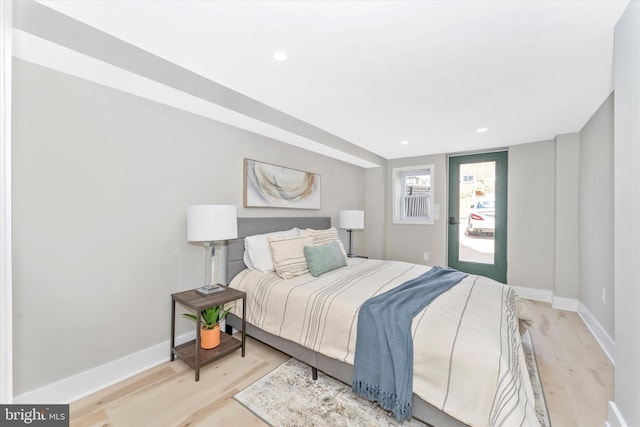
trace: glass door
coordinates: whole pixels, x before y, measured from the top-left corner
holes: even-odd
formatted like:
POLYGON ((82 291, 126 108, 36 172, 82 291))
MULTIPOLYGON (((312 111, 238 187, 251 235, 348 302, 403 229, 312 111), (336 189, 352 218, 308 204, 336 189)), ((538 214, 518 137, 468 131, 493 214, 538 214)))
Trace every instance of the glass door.
POLYGON ((507 176, 507 152, 501 152, 449 157, 449 186, 448 265, 460 271, 487 276, 506 284, 507 176))

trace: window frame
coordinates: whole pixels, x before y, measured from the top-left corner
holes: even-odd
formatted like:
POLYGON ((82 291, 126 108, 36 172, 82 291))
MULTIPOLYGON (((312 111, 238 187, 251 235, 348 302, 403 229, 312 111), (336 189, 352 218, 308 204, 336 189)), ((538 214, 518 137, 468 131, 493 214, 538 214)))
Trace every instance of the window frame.
POLYGON ((392 188, 393 186, 392 197, 393 211, 392 220, 393 224, 433 225, 435 220, 434 215, 434 164, 421 165, 392 168, 392 188), (430 189, 427 204, 428 202, 427 216, 418 218, 408 218, 404 216, 403 202, 405 195, 406 187, 404 186, 405 182, 405 177, 409 174, 414 174, 429 175, 430 189))

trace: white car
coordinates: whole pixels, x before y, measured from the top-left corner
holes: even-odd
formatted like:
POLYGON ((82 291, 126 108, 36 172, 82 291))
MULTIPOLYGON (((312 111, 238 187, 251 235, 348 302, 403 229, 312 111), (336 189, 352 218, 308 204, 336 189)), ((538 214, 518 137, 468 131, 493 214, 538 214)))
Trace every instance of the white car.
POLYGON ((495 199, 479 199, 470 207, 472 208, 468 217, 467 232, 470 235, 494 234, 495 226, 495 199))

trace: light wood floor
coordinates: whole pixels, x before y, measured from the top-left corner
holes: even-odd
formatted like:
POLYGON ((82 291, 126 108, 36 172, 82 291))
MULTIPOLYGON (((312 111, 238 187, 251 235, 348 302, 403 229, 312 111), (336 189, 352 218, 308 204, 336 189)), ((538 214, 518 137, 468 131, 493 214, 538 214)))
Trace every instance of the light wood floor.
MULTIPOLYGON (((207 365, 201 369, 200 381, 195 383, 193 371, 181 361, 167 362, 71 404, 71 426, 113 426, 117 427, 166 426, 204 426, 219 425, 242 426, 264 426, 262 422, 231 397, 238 392, 287 360, 287 356, 254 340, 248 339, 246 357, 241 359, 239 351, 217 362, 207 365)), ((607 418, 607 402, 613 399, 613 367, 577 314, 553 309, 546 303, 526 301, 527 308, 535 318, 532 335, 541 376, 553 427, 603 427, 607 418)))
POLYGON ((603 427, 608 417, 608 401, 614 400, 614 367, 578 315, 573 312, 552 309, 548 303, 526 301, 526 306, 535 319, 532 329, 532 336, 546 400, 553 427, 603 427))

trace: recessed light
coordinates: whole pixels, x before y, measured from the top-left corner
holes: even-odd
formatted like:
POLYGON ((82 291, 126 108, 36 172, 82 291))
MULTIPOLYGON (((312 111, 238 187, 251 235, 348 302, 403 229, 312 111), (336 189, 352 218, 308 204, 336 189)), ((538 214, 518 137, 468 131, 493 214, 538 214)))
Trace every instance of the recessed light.
POLYGON ((406 145, 410 142, 407 140, 403 140, 399 142, 401 143, 399 144, 406 145))
POLYGON ((287 61, 288 57, 288 54, 285 52, 281 50, 280 50, 273 52, 273 57, 276 61, 283 62, 287 61))
POLYGON ((479 133, 483 133, 488 131, 489 129, 485 127, 483 127, 476 129, 476 132, 479 133))

